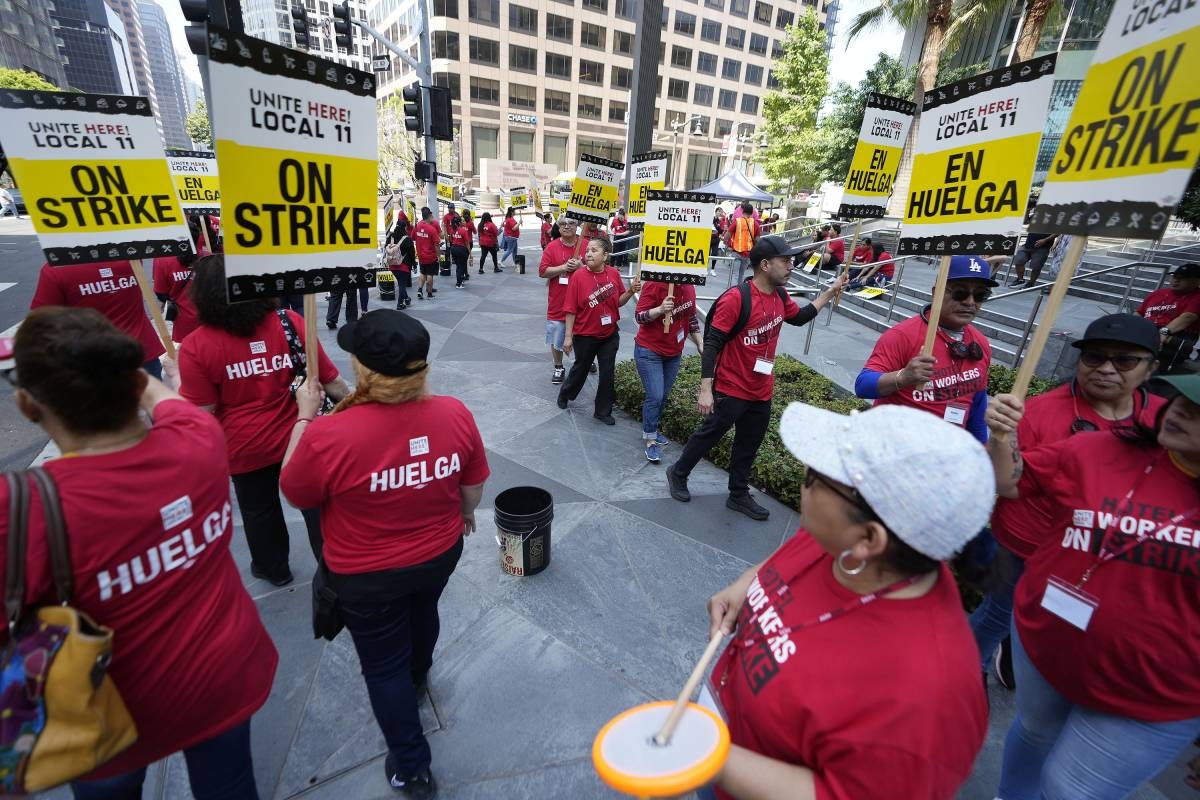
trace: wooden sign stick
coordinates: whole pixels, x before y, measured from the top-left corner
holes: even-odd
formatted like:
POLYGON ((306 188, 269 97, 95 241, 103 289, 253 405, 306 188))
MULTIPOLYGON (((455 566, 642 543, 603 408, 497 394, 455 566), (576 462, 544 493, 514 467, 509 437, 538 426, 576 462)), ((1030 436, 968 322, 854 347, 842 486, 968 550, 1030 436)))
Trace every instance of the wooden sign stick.
POLYGON ((131 263, 133 273, 138 283, 145 304, 150 312, 151 319, 165 348, 167 357, 173 360, 176 359, 176 351, 165 321, 159 301, 153 292, 152 284, 148 280, 140 259, 133 259, 131 263))
MULTIPOLYGON (((311 379, 319 381, 318 346, 317 321, 317 307, 315 294, 305 294, 304 299, 304 313, 306 368, 306 375, 311 379)), ((349 290, 357 292, 357 287, 349 290)))
POLYGON ((213 254, 213 250, 208 230, 207 221, 202 214, 199 218, 200 227, 204 244, 209 254, 213 254))
POLYGON ((931 356, 937 334, 950 265, 951 257, 947 255, 941 258, 937 277, 932 295, 932 303, 929 316, 927 332, 921 354, 925 356, 931 356))
POLYGON ((1058 274, 1052 288, 1045 308, 1041 315, 1041 319, 1026 351, 1010 392, 1019 399, 1024 400, 1033 374, 1051 332, 1052 325, 1065 298, 1072 278, 1086 248, 1088 236, 1076 236, 1071 239, 1058 274))
POLYGON ((660 746, 668 744, 692 696, 696 690, 703 676, 724 638, 724 634, 718 630, 711 638, 706 649, 700 658, 688 679, 675 704, 663 725, 653 739, 654 743, 660 746))
MULTIPOLYGON (((846 259, 844 259, 841 270, 836 277, 848 274, 853 258, 853 252, 859 239, 862 221, 858 219, 855 223, 849 246, 846 251, 848 254, 846 259)), ((840 303, 841 290, 839 290, 835 295, 832 302, 829 305, 829 309, 826 320, 826 326, 829 325, 836 309, 840 303)))
MULTIPOLYGON (((668 333, 673 322, 673 312, 668 312, 664 317, 663 329, 664 333, 668 333)), ((674 295, 675 283, 668 283, 668 291, 666 296, 673 299, 674 295)))

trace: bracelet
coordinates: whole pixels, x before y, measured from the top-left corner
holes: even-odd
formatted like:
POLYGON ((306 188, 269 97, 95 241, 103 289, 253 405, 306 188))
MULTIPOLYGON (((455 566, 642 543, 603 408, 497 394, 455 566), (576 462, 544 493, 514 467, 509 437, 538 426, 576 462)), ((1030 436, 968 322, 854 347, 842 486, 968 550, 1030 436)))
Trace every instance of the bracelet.
POLYGON ((298 424, 302 422, 307 423, 313 421, 313 418, 298 418, 295 424, 298 424))

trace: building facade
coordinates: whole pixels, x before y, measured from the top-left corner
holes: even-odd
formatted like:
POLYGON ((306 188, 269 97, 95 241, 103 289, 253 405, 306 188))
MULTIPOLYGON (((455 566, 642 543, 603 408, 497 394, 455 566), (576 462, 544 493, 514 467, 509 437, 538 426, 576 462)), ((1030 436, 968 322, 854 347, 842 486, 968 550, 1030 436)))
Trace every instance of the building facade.
POLYGON ((137 0, 106 0, 107 5, 118 15, 125 29, 125 37, 133 70, 136 93, 149 99, 161 137, 162 129, 160 111, 148 60, 137 0))
POLYGON ((68 85, 64 67, 61 62, 54 25, 49 13, 50 5, 43 0, 0 0, 0 66, 8 68, 32 72, 59 87, 64 88, 68 85))
MULTIPOLYGON (((635 48, 634 0, 432 0, 433 83, 450 89, 458 135, 448 171, 460 172, 475 189, 505 189, 484 184, 481 169, 483 159, 520 162, 556 171, 573 171, 584 152, 624 161, 635 48)), ((665 0, 661 22, 662 51, 656 84, 655 147, 672 153, 674 186, 691 188, 707 182, 747 159, 763 120, 763 97, 774 85, 772 59, 781 52, 786 29, 806 6, 816 9, 822 25, 827 27, 824 0, 665 0)), ((417 11, 414 0, 373 0, 368 13, 369 23, 416 56, 417 11)), ((396 58, 389 71, 380 74, 380 99, 395 93, 415 81, 415 74, 396 58)))
POLYGON ((138 9, 141 20, 147 59, 158 103, 163 140, 167 147, 191 150, 192 144, 184 125, 188 110, 186 91, 182 74, 176 55, 165 13, 153 0, 144 0, 138 3, 138 9))
POLYGON ((56 0, 51 15, 59 43, 59 51, 69 87, 85 92, 109 94, 134 94, 131 63, 122 22, 103 0, 56 0))
MULTIPOLYGON (((310 40, 308 51, 327 59, 370 72, 371 47, 368 39, 355 27, 352 33, 352 49, 348 54, 335 48, 330 0, 241 0, 245 32, 249 35, 289 47, 295 47, 290 9, 293 3, 304 4, 309 16, 310 40)), ((367 0, 349 0, 351 16, 363 20, 367 20, 367 0)))

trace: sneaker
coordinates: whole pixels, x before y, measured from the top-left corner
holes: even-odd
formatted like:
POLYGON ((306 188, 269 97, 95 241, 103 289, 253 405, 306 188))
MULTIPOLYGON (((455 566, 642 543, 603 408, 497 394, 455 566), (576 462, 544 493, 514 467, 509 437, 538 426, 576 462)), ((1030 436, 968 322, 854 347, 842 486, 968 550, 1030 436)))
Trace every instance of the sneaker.
POLYGON ((1018 289, 1026 286, 1027 282, 1024 280, 1019 280, 1009 284, 1009 288, 1018 289))
POLYGON ((563 383, 565 376, 565 367, 558 366, 554 368, 551 381, 554 384, 559 384, 563 383))
POLYGON ((565 410, 568 406, 569 401, 561 394, 559 394, 556 401, 558 407, 565 410))
POLYGON ((465 287, 463 285, 460 281, 460 283, 456 283, 455 288, 457 289, 461 289, 465 287))
POLYGON ((648 462, 657 463, 661 461, 661 451, 659 445, 655 442, 652 441, 647 443, 645 449, 645 457, 648 462))
POLYGON ((418 300, 422 300, 424 299, 423 290, 419 289, 416 294, 418 300))
POLYGON ((661 448, 666 446, 670 444, 670 440, 667 439, 661 432, 657 432, 654 440, 657 445, 661 448))
POLYGON ((589 367, 589 374, 596 375, 598 372, 597 364, 594 361, 589 367))
POLYGON ((250 570, 253 577, 258 579, 265 580, 275 586, 280 587, 285 586, 293 582, 294 577, 289 568, 285 572, 274 576, 267 572, 252 561, 250 570))
POLYGON ((493 270, 494 273, 500 273, 504 272, 504 269, 499 267, 495 267, 493 270))
POLYGON ((687 484, 687 477, 678 475, 675 470, 674 464, 666 469, 666 475, 668 482, 669 490, 671 497, 681 502, 690 502, 691 496, 687 484))
POLYGON ((330 330, 337 330, 338 326, 336 323, 331 323, 327 322, 327 329, 330 330))
POLYGON ((1007 690, 1011 691, 1015 690, 1015 677, 1012 666, 1012 658, 1011 639, 1007 636, 997 648, 994 655, 993 672, 1001 686, 1007 690))
POLYGON ((754 520, 760 521, 766 520, 769 516, 769 511, 760 505, 748 494, 744 495, 731 495, 727 498, 726 507, 744 514, 754 520))
POLYGON ((483 268, 482 267, 478 269, 478 274, 482 275, 484 272, 483 268))
POLYGON ((606 425, 611 426, 615 425, 615 418, 610 414, 605 415, 594 415, 594 417, 601 422, 606 425))
POLYGON ((415 776, 407 777, 401 777, 395 769, 393 756, 389 753, 385 760, 385 773, 391 788, 401 796, 413 800, 429 800, 437 796, 437 785, 429 769, 425 769, 415 776))

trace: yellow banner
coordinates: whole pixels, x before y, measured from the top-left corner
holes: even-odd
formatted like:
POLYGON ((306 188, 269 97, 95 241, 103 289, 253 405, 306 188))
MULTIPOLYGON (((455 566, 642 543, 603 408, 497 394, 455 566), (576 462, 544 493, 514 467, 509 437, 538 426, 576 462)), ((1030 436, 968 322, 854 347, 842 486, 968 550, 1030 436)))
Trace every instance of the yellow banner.
POLYGON ((890 146, 870 143, 860 139, 856 145, 849 172, 844 187, 845 192, 860 196, 866 196, 886 198, 890 196, 904 146, 890 146))
POLYGON ((142 231, 178 225, 183 221, 165 160, 116 158, 109 160, 47 160, 12 157, 9 161, 15 175, 19 176, 26 203, 35 228, 40 233, 71 233, 89 231, 142 231))
POLYGON ((407 214, 409 221, 410 227, 416 224, 416 222, 420 221, 417 215, 417 208, 414 200, 409 198, 406 202, 407 214))
POLYGON ((217 139, 217 155, 222 171, 225 196, 233 199, 224 210, 223 222, 226 253, 245 255, 274 255, 323 253, 375 247, 376 203, 375 185, 378 166, 372 160, 253 147, 217 139))
POLYGON ((217 207, 220 203, 219 175, 194 175, 176 174, 172 176, 175 187, 182 205, 186 208, 193 207, 217 207))
POLYGON ((904 224, 936 225, 1001 219, 1020 215, 1031 188, 1032 159, 1036 157, 1040 133, 1032 133, 964 147, 916 155, 904 218, 904 224))
POLYGON ((647 224, 643 234, 642 257, 642 269, 647 270, 662 267, 694 271, 700 274, 707 274, 711 233, 709 228, 669 228, 647 224))
POLYGON ((573 182, 571 199, 566 203, 570 207, 579 209, 588 215, 595 217, 607 217, 618 202, 618 187, 614 185, 592 182, 578 177, 573 182))
POLYGON ((439 199, 448 202, 454 202, 454 187, 450 184, 444 183, 439 180, 437 187, 437 195, 439 199))

